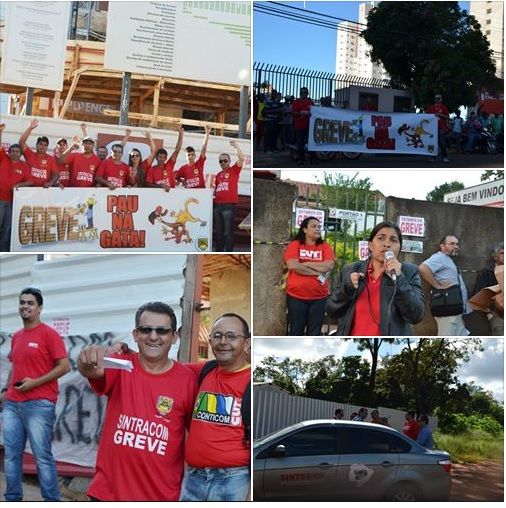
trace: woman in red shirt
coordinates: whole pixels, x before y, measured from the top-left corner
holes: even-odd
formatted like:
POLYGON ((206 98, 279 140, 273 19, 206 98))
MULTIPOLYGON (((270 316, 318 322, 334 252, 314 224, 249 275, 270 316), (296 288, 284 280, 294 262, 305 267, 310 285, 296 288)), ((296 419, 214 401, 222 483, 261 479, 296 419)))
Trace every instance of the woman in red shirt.
POLYGON ((314 217, 307 217, 301 224, 294 241, 289 244, 285 252, 284 257, 288 270, 287 284, 286 288, 289 329, 289 335, 299 336, 304 335, 316 336, 321 335, 326 300, 329 293, 328 276, 330 272, 334 267, 334 253, 331 247, 321 237, 319 220, 314 217))

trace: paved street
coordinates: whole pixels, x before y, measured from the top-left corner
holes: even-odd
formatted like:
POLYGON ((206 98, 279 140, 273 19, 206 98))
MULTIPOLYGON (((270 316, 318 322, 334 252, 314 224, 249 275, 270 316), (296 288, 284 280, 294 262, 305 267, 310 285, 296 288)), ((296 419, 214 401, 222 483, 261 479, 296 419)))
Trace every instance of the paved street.
POLYGON ((504 168, 504 153, 499 153, 495 155, 479 154, 466 155, 466 154, 449 153, 450 164, 443 164, 440 159, 436 162, 430 162, 429 157, 412 155, 376 154, 363 154, 360 158, 353 160, 345 160, 338 155, 335 159, 327 161, 318 161, 312 166, 307 159, 303 166, 298 166, 296 162, 291 160, 288 151, 275 153, 271 155, 255 150, 253 156, 253 169, 267 168, 265 169, 306 168, 316 169, 365 168, 369 169, 374 168, 436 168, 440 167, 445 169, 466 168, 480 168, 489 169, 504 168))

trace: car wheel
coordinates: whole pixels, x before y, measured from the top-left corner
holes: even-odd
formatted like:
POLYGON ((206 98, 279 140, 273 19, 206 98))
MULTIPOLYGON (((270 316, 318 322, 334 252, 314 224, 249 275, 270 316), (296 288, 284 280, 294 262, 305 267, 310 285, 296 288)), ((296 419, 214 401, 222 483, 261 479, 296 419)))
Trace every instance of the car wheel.
POLYGON ((488 140, 486 144, 486 153, 491 155, 495 155, 497 152, 497 144, 495 140, 488 140))
POLYGON ((406 483, 400 483, 392 487, 388 492, 385 497, 385 501, 404 502, 413 502, 422 500, 422 496, 419 488, 415 484, 404 482, 406 483))

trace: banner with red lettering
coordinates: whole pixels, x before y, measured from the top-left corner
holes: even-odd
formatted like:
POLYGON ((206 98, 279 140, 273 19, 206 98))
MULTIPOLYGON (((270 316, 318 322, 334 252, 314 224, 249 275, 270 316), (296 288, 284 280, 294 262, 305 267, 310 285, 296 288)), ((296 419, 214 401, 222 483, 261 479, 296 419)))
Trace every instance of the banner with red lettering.
POLYGON ((308 147, 309 151, 331 151, 377 153, 398 153, 424 155, 437 155, 438 149, 438 137, 437 120, 436 115, 408 113, 384 113, 346 110, 316 106, 312 106, 310 121, 308 147))
POLYGON ((126 252, 139 251, 162 252, 210 252, 212 248, 212 219, 213 201, 211 189, 171 189, 168 193, 162 189, 118 188, 113 191, 106 188, 27 188, 18 189, 14 194, 11 251, 24 253, 37 251, 60 252, 126 252))

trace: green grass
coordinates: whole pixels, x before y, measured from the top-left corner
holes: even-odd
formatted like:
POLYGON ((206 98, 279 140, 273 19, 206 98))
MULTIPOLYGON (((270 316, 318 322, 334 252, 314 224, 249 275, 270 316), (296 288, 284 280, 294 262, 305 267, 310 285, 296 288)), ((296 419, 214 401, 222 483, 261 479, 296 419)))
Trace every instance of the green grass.
POLYGON ((435 448, 449 452, 454 463, 469 462, 478 462, 486 460, 498 460, 503 461, 504 455, 504 437, 492 437, 488 434, 477 431, 473 431, 460 435, 454 435, 442 434, 436 431, 434 435, 435 448))

